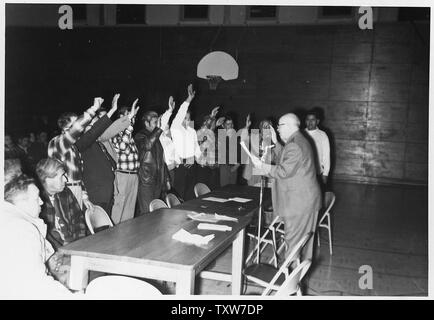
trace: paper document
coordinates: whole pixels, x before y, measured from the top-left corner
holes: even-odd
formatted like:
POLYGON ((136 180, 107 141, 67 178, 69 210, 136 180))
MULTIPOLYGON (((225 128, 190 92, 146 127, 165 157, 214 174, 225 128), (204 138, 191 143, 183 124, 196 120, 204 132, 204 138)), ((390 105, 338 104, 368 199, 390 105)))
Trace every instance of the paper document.
POLYGON ((229 201, 228 199, 213 197, 205 197, 207 198, 202 198, 202 200, 212 201, 217 202, 223 203, 229 201))
POLYGON ((231 221, 238 222, 238 219, 222 215, 215 214, 197 213, 195 214, 188 214, 187 216, 193 220, 199 221, 201 222, 216 223, 220 221, 231 221))
POLYGON ((203 230, 207 230, 224 231, 231 231, 232 229, 232 227, 225 225, 212 224, 204 223, 199 223, 197 227, 198 229, 203 230))
POLYGON ((245 203, 251 201, 252 201, 252 199, 248 199, 239 197, 233 197, 235 198, 230 198, 227 200, 239 202, 241 203, 245 203))
POLYGON ((245 141, 241 141, 240 143, 241 147, 242 147, 249 157, 253 159, 254 156, 251 154, 244 142, 245 141))
POLYGON ((205 245, 209 243, 215 236, 216 235, 212 234, 206 236, 202 236, 197 234, 192 234, 184 229, 180 229, 179 231, 175 233, 172 237, 172 239, 182 242, 197 245, 205 245))

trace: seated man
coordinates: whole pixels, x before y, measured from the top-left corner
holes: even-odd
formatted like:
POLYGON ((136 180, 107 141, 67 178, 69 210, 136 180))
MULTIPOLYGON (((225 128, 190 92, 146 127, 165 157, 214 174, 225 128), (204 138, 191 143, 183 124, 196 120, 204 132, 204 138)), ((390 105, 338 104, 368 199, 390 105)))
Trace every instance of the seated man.
POLYGON ((86 226, 83 212, 80 207, 75 197, 70 189, 65 187, 67 180, 65 169, 63 164, 58 160, 51 158, 39 160, 36 170, 38 176, 44 189, 42 197, 44 203, 41 216, 48 226, 47 238, 55 249, 83 237, 86 236, 86 226))
POLYGON ((4 190, 4 200, 0 214, 0 249, 2 260, 0 264, 0 299, 15 299, 19 298, 48 299, 73 298, 72 293, 64 286, 53 278, 48 270, 47 265, 49 265, 54 252, 53 248, 46 239, 46 225, 39 217, 42 202, 39 196, 39 192, 34 180, 24 175, 15 176, 11 174, 12 179, 7 181, 4 190))

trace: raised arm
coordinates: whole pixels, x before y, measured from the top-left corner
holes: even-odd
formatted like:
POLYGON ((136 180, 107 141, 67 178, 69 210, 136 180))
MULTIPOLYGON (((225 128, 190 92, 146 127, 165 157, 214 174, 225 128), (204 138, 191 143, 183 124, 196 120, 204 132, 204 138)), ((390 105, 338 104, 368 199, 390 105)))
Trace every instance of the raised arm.
POLYGON ((172 114, 175 107, 175 102, 172 96, 170 96, 169 99, 168 104, 168 108, 163 114, 160 119, 160 128, 164 131, 166 127, 172 114))
POLYGON ((79 139, 84 129, 91 121, 94 117, 97 110, 102 106, 103 99, 98 97, 94 98, 94 102, 93 106, 89 108, 78 118, 73 122, 73 124, 60 135, 51 140, 48 147, 48 156, 58 158, 55 154, 59 152, 63 154, 67 150, 79 139))
POLYGON ((82 152, 91 146, 102 134, 112 123, 113 122, 109 119, 108 115, 105 115, 97 121, 95 123, 87 132, 85 132, 75 144, 79 150, 81 152, 82 152))
POLYGON ((188 110, 188 108, 195 95, 192 84, 189 84, 187 91, 188 91, 188 96, 186 100, 182 103, 175 117, 172 122, 172 127, 181 126, 184 119, 188 110))

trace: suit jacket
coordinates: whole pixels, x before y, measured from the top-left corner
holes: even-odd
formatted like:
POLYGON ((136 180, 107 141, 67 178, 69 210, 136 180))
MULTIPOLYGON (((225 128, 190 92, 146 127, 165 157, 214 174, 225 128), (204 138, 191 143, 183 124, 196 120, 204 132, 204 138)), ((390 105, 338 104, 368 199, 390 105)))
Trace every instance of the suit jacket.
POLYGON ((76 143, 76 145, 81 153, 83 161, 83 181, 89 196, 89 200, 94 203, 109 203, 113 197, 114 187, 113 188, 114 176, 114 161, 102 148, 101 144, 97 140, 100 136, 113 122, 105 115, 93 124, 92 128, 85 132, 82 136, 76 143))
POLYGON ((156 186, 161 186, 163 191, 167 190, 166 184, 170 179, 168 172, 167 166, 164 160, 164 151, 159 139, 162 132, 160 128, 156 127, 151 133, 146 128, 137 133, 137 134, 134 138, 139 154, 140 167, 139 170, 139 185, 156 186))
POLYGON ((321 194, 316 175, 315 160, 311 146, 307 139, 302 135, 299 130, 290 137, 288 142, 283 147, 278 143, 274 152, 276 161, 276 165, 265 165, 265 169, 268 173, 269 177, 275 178, 272 188, 272 193, 274 213, 282 217, 293 216, 312 215, 320 209, 321 201, 321 194))

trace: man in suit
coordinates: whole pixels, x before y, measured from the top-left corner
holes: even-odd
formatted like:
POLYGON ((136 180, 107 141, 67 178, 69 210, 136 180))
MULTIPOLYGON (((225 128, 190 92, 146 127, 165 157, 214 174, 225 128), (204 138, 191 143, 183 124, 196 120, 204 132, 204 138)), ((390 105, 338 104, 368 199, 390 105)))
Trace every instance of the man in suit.
MULTIPOLYGON (((310 144, 306 138, 299 132, 300 121, 295 114, 289 113, 279 118, 278 131, 283 144, 278 143, 274 129, 270 127, 273 142, 276 146, 274 153, 276 161, 274 165, 266 163, 255 157, 252 160, 255 166, 268 176, 275 179, 272 188, 272 195, 274 214, 279 216, 284 220, 285 228, 285 241, 287 245, 287 255, 306 233, 316 230, 317 217, 321 202, 321 195, 319 186, 316 177, 316 171, 314 155, 310 144)), ((305 247, 303 254, 303 259, 312 259, 313 245, 313 236, 305 247)))

